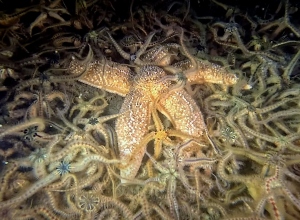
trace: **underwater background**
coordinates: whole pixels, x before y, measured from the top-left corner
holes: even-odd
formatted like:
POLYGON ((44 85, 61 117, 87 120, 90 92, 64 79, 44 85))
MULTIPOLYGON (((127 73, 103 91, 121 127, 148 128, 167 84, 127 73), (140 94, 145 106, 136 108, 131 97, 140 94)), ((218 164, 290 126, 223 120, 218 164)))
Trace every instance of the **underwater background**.
POLYGON ((216 220, 221 219, 244 220, 265 219, 284 220, 300 220, 300 4, 298 0, 252 1, 224 0, 182 0, 178 1, 104 0, 0 0, 0 220, 38 219, 139 219, 216 220))

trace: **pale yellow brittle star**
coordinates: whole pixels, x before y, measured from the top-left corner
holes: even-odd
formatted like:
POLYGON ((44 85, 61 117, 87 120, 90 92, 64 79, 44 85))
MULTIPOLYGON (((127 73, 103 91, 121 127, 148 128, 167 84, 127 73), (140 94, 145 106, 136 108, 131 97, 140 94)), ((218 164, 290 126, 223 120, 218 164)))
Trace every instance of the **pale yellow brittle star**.
MULTIPOLYGON (((149 127, 151 123, 151 110, 153 107, 165 115, 172 123, 175 129, 192 136, 196 138, 203 137, 206 131, 206 126, 201 112, 198 106, 189 93, 182 86, 176 87, 168 78, 174 75, 168 75, 166 71, 158 66, 150 65, 141 66, 135 77, 130 68, 120 64, 108 62, 106 64, 97 60, 88 64, 87 71, 79 80, 92 86, 125 96, 125 98, 120 111, 121 115, 117 118, 116 129, 120 159, 123 162, 120 168, 121 176, 125 179, 133 179, 137 174, 142 162, 146 150, 146 146, 140 146, 144 137, 149 131, 149 127)), ((196 68, 192 63, 179 63, 175 68, 183 72, 186 77, 186 82, 190 84, 209 83, 217 83, 225 85, 234 85, 237 81, 237 77, 233 74, 229 73, 221 66, 205 61, 197 60, 196 68)), ((72 59, 70 66, 71 73, 76 74, 84 69, 84 64, 80 64, 80 60, 72 59)))

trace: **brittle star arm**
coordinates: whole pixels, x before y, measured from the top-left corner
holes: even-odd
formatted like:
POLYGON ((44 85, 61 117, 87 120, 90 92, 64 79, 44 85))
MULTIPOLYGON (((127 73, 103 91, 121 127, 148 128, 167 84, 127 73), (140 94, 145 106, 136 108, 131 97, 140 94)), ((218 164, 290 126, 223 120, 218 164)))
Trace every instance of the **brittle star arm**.
POLYGON ((139 65, 144 65, 144 62, 139 59, 140 57, 146 50, 150 44, 152 39, 156 32, 154 31, 150 33, 145 42, 136 53, 137 54, 130 54, 125 52, 118 44, 108 32, 107 33, 109 37, 109 38, 115 47, 116 49, 123 58, 127 60, 132 61, 136 64, 139 65))

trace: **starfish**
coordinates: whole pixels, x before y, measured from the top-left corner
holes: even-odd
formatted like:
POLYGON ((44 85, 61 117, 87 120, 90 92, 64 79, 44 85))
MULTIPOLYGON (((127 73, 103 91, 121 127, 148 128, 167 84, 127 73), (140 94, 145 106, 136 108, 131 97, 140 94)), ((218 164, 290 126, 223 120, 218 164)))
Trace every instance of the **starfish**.
MULTIPOLYGON (((141 65, 135 73, 128 67, 111 61, 95 60, 89 63, 87 67, 79 59, 73 59, 70 64, 69 71, 73 74, 78 74, 86 68, 86 72, 78 79, 83 83, 115 93, 126 97, 120 110, 120 115, 117 119, 116 124, 116 128, 120 158, 123 162, 120 168, 120 174, 123 179, 133 179, 137 174, 146 151, 146 146, 141 146, 142 139, 149 131, 149 127, 151 123, 151 109, 155 108, 166 116, 172 123, 175 129, 196 138, 202 137, 206 131, 206 125, 204 121, 202 113, 197 104, 190 94, 185 89, 185 85, 189 85, 203 83, 218 83, 224 85, 232 85, 236 83, 238 79, 234 74, 228 72, 222 67, 216 64, 206 61, 197 59, 181 61, 171 65, 165 61, 170 59, 163 59, 166 68, 159 67, 161 59, 160 50, 165 58, 167 55, 165 48, 161 48, 157 47, 157 53, 158 61, 152 55, 150 65, 148 60, 139 60, 139 63, 148 63, 145 65, 141 65), (170 70, 176 74, 170 76, 170 70), (177 84, 171 82, 175 80, 177 84)), ((151 54, 155 54, 152 47, 151 54)), ((147 50, 143 57, 147 57, 147 50)), ((170 52, 169 57, 175 54, 170 52)), ((128 58, 129 56, 122 54, 128 58)))

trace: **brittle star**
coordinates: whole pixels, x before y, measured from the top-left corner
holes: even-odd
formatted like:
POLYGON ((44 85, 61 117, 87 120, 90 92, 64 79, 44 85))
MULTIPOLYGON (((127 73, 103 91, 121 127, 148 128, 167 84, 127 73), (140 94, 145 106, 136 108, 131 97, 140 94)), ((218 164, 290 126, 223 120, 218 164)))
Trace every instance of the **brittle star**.
MULTIPOLYGON (((78 79, 83 83, 115 93, 126 97, 120 110, 121 115, 117 118, 116 125, 116 130, 121 161, 124 161, 120 169, 120 175, 125 179, 132 179, 136 176, 141 165, 146 150, 146 146, 140 146, 144 136, 149 132, 149 127, 151 123, 151 109, 155 108, 167 117, 172 123, 175 129, 194 137, 201 139, 207 130, 202 114, 197 104, 190 94, 186 91, 184 86, 176 86, 170 81, 173 79, 186 79, 183 85, 188 85, 203 83, 216 83, 224 85, 232 85, 236 83, 238 79, 234 74, 228 72, 222 67, 216 64, 194 58, 185 53, 189 60, 182 61, 166 67, 169 70, 175 70, 181 72, 176 75, 170 75, 168 71, 156 65, 141 65, 138 71, 134 74, 130 68, 121 64, 106 60, 95 60, 87 64, 82 62, 78 59, 73 59, 70 64, 69 71, 73 74, 77 75, 87 67, 86 72, 78 79), (177 77, 182 74, 185 77, 177 77)), ((166 50, 158 49, 157 57, 161 58, 158 52, 166 50)), ((181 41, 182 50, 187 51, 181 41)), ((142 46, 143 50, 147 53, 145 46, 142 46)), ((148 59, 141 62, 149 63, 148 59)), ((152 59, 151 64, 156 62, 152 59)), ((149 44, 148 40, 145 44, 149 44)), ((168 55, 173 56, 174 54, 168 55)))

